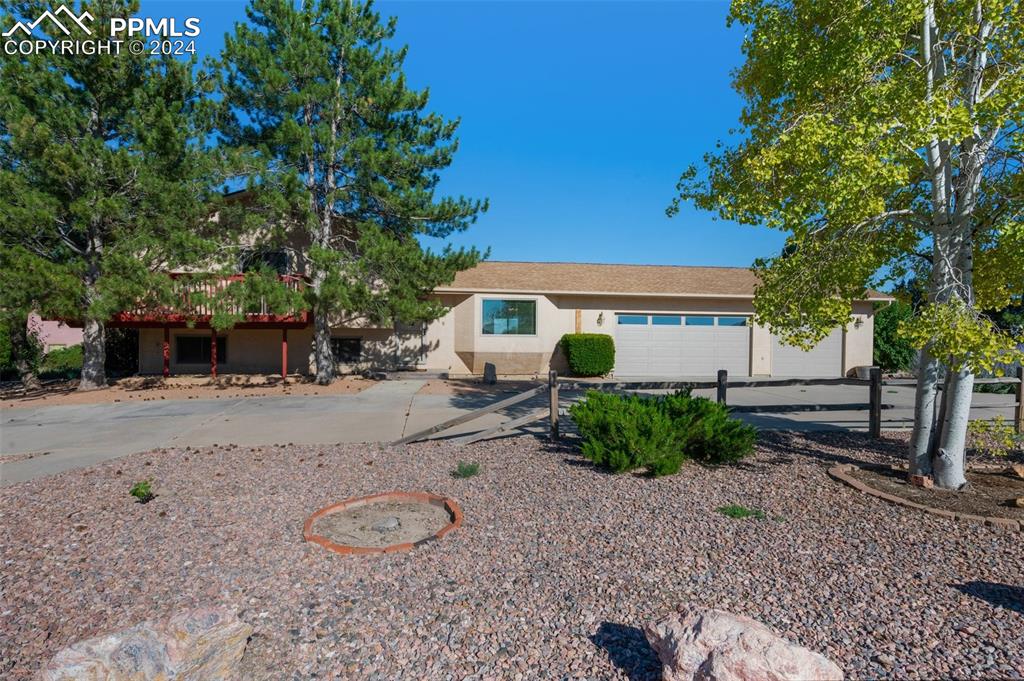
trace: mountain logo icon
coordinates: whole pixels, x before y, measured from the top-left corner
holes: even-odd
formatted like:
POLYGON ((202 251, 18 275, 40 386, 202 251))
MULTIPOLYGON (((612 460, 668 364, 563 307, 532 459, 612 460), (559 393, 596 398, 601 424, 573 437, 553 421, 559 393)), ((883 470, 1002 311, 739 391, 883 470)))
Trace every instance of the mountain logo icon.
POLYGON ((91 35, 93 31, 82 22, 87 18, 90 22, 95 18, 88 12, 84 12, 78 16, 64 5, 60 5, 55 11, 46 10, 34 21, 27 24, 19 20, 12 28, 2 33, 3 37, 9 37, 19 30, 31 36, 34 29, 38 27, 45 19, 58 28, 66 35, 72 35, 67 26, 72 22, 87 34, 91 35), (66 26, 58 16, 63 16, 65 22, 69 22, 66 26))

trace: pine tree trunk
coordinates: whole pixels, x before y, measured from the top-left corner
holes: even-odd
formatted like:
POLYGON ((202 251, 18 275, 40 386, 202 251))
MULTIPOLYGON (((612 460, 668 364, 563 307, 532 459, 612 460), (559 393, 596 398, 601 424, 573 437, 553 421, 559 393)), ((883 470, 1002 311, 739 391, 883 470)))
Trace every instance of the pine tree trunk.
POLYGON ((28 328, 28 317, 19 317, 13 325, 11 336, 11 346, 13 358, 13 364, 18 374, 24 391, 30 391, 40 388, 40 382, 36 371, 39 357, 39 352, 36 340, 30 336, 30 332, 28 328))
POLYGON ((965 471, 966 436, 973 390, 974 374, 968 370, 962 370, 950 375, 943 401, 944 405, 941 433, 933 460, 934 474, 934 482, 937 487, 956 490, 961 488, 966 484, 965 471))
POLYGON ((105 328, 101 321, 94 319, 87 319, 84 324, 83 333, 83 363, 79 390, 84 391, 92 390, 106 387, 105 366, 105 328))
POLYGON ((937 403, 939 372, 940 366, 938 361, 931 355, 926 347, 921 353, 918 370, 915 400, 914 425, 910 441, 909 470, 911 475, 928 476, 932 474, 932 456, 934 445, 938 439, 937 426, 938 416, 937 403))
POLYGON ((314 310, 314 336, 313 340, 316 369, 316 380, 319 385, 329 385, 334 377, 334 363, 331 348, 331 331, 329 315, 324 306, 319 301, 314 310))

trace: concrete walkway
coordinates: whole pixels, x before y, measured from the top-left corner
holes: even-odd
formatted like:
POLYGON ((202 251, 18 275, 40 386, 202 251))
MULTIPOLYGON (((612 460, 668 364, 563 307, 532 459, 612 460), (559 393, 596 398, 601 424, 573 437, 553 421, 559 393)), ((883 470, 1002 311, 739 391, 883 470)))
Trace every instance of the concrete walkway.
MULTIPOLYGON (((418 394, 423 382, 419 380, 384 381, 357 394, 334 396, 293 396, 197 400, 185 400, 42 407, 4 410, 0 424, 0 454, 38 453, 36 457, 0 464, 0 485, 11 484, 150 449, 233 443, 242 446, 273 444, 314 444, 391 441, 514 394, 523 388, 498 385, 492 391, 467 394, 418 394)), ((728 402, 733 405, 867 404, 867 389, 860 386, 800 386, 730 389, 728 402)), ((764 429, 866 429, 866 409, 825 412, 797 412, 741 415, 746 420, 764 429)), ((913 388, 884 387, 883 403, 892 407, 883 412, 883 427, 906 427, 912 423, 913 388)), ((503 412, 488 415, 444 434, 449 437, 479 430, 546 405, 547 395, 543 394, 503 412)), ((998 413, 1012 419, 1012 407, 993 409, 980 407, 1013 403, 1010 395, 975 394, 973 418, 990 418, 998 413)), ((540 422, 527 430, 544 432, 548 424, 540 422)), ((696 391, 701 395, 713 398, 713 391, 696 391)))

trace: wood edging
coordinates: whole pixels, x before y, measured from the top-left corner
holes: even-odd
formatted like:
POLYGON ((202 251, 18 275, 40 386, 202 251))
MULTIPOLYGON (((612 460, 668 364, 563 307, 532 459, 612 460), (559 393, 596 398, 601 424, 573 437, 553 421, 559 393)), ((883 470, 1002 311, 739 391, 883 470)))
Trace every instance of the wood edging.
POLYGON ((404 552, 424 544, 441 538, 452 530, 462 526, 463 514, 458 504, 453 499, 425 492, 392 491, 388 492, 351 498, 322 508, 313 513, 305 522, 303 529, 303 537, 305 541, 315 543, 330 551, 344 555, 375 555, 404 552), (415 542, 408 542, 381 547, 364 547, 338 544, 323 536, 314 533, 312 528, 315 521, 327 515, 372 503, 386 501, 400 502, 407 501, 426 503, 444 508, 452 519, 450 523, 432 535, 415 542))
POLYGON ((982 516, 952 511, 929 506, 908 500, 898 496, 883 492, 868 485, 850 475, 855 469, 859 471, 860 467, 853 464, 839 464, 828 469, 829 476, 857 490, 896 505, 923 511, 930 514, 952 519, 983 524, 994 528, 1019 532, 1024 530, 1020 521, 1009 518, 990 516, 982 516))

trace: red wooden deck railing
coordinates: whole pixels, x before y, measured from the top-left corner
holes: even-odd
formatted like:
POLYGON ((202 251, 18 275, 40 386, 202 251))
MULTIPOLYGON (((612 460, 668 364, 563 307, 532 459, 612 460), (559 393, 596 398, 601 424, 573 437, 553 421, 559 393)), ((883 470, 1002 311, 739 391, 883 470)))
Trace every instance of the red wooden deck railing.
MULTIPOLYGON (((307 325, 310 319, 308 311, 284 314, 274 313, 265 298, 261 298, 255 305, 243 310, 239 303, 222 308, 220 304, 212 302, 233 283, 245 280, 244 274, 213 278, 180 273, 169 275, 175 280, 176 296, 181 302, 172 306, 156 307, 141 306, 116 313, 111 320, 109 326, 127 326, 131 327, 193 324, 201 327, 207 325, 216 311, 242 316, 242 321, 235 325, 242 328, 265 326, 286 328, 286 326, 299 327, 307 325)), ((296 275, 281 275, 280 280, 289 289, 296 292, 303 290, 307 284, 306 278, 296 275)))

